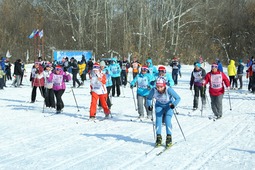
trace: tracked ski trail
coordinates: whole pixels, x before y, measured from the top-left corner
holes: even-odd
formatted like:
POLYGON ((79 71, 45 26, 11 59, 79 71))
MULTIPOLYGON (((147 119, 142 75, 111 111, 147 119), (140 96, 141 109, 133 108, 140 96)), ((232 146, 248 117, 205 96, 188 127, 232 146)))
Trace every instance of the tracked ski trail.
MULTIPOLYGON (((122 141, 109 141, 105 143, 101 143, 103 144, 101 146, 84 153, 78 154, 77 154, 73 157, 68 159, 68 158, 52 166, 46 168, 47 170, 56 169, 71 168, 72 170, 72 167, 85 161, 102 154, 106 152, 108 152, 118 147, 122 146, 125 142, 124 140, 122 141)), ((137 130, 127 135, 130 136, 135 137, 140 135, 142 131, 142 129, 137 130)))
MULTIPOLYGON (((21 154, 11 155, 13 156, 8 156, 8 158, 3 158, 8 155, 6 154, 1 156, 0 158, 3 157, 0 161, 0 168, 3 167, 7 167, 10 165, 14 166, 17 164, 22 164, 23 161, 27 159, 36 157, 45 154, 47 155, 48 152, 55 152, 61 148, 66 147, 70 148, 74 147, 72 146, 75 141, 78 141, 84 139, 84 136, 80 135, 79 134, 77 138, 77 134, 73 134, 73 136, 64 137, 66 136, 64 136, 56 142, 50 143, 46 142, 45 144, 41 145, 40 144, 40 148, 36 148, 32 150, 29 152, 22 152, 21 154)), ((64 129, 60 128, 60 129, 54 126, 52 127, 55 127, 50 130, 46 130, 48 132, 41 135, 36 135, 30 138, 26 139, 22 141, 17 141, 14 143, 10 144, 11 147, 15 144, 20 143, 26 143, 30 142, 35 139, 35 140, 39 138, 43 141, 47 141, 48 135, 53 134, 58 134, 64 129)), ((68 126, 64 127, 66 129, 72 129, 77 126, 77 125, 73 123, 69 123, 68 126)), ((116 124, 107 129, 107 131, 114 129, 118 126, 120 125, 116 124)), ((110 141, 103 143, 102 146, 106 146, 111 144, 113 142, 110 141)), ((71 120, 67 119, 66 119, 67 122, 71 120)), ((45 168, 44 166, 43 169, 45 168)))
POLYGON ((180 168, 183 169, 201 169, 205 163, 206 164, 210 159, 212 159, 214 155, 215 155, 219 152, 224 148, 230 144, 236 137, 238 135, 244 131, 247 126, 242 126, 246 123, 242 122, 247 118, 245 117, 239 121, 239 123, 230 130, 223 136, 219 138, 218 138, 208 145, 206 147, 202 152, 193 159, 189 161, 189 163, 182 167, 180 168))

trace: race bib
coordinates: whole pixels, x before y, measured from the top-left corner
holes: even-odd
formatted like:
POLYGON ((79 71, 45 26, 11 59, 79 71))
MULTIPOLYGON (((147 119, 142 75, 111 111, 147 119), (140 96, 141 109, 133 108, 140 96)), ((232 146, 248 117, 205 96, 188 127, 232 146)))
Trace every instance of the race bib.
POLYGON ((219 89, 223 87, 222 84, 222 75, 220 74, 211 74, 211 88, 215 89, 219 89))

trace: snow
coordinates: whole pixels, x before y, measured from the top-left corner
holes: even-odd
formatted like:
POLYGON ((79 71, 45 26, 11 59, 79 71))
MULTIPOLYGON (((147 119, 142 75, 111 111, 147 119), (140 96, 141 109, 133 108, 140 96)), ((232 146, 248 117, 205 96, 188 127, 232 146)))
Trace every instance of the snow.
MULTIPOLYGON (((247 93, 247 82, 244 76, 244 90, 230 91, 231 111, 228 93, 224 94, 223 105, 223 118, 216 121, 209 120, 207 116, 212 115, 209 101, 201 116, 200 110, 187 114, 192 110, 193 97, 189 87, 190 74, 194 66, 183 65, 182 70, 182 75, 177 86, 173 87, 181 97, 181 101, 176 109, 179 113, 177 117, 187 141, 185 141, 175 117, 172 118, 173 128, 173 143, 177 142, 174 146, 159 156, 155 155, 164 148, 156 148, 147 155, 145 153, 153 148, 155 141, 153 133, 153 124, 149 119, 142 122, 132 121, 139 115, 135 110, 132 92, 129 87, 121 88, 122 96, 113 98, 112 119, 95 122, 88 121, 90 104, 89 81, 86 81, 84 86, 73 89, 78 104, 77 108, 71 88, 72 82, 68 82, 66 91, 63 96, 65 107, 63 113, 58 115, 52 115, 56 111, 45 108, 43 114, 43 99, 37 89, 37 102, 29 103, 32 91, 28 76, 24 77, 22 89, 11 87, 11 81, 7 81, 7 88, 0 91, 0 104, 1 108, 0 115, 0 170, 10 170, 35 169, 40 170, 55 169, 53 170, 72 169, 174 169, 227 169, 231 170, 248 169, 255 169, 255 112, 254 105, 255 95, 247 93)), ((98 119, 103 118, 104 114, 100 110, 97 114, 98 119)), ((164 126, 162 134, 165 142, 165 131, 164 126)), ((207 101, 211 100, 207 89, 207 101)), ((206 65, 206 71, 211 67, 206 65)), ((166 67, 169 72, 171 67, 166 67)), ((26 68, 30 70, 31 65, 26 68)))

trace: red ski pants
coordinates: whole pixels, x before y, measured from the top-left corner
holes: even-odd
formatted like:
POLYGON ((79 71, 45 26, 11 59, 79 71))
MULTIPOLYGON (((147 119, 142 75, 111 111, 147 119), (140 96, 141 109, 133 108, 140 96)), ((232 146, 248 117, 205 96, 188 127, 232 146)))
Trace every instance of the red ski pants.
POLYGON ((97 106, 98 99, 100 100, 102 108, 103 108, 105 114, 110 114, 110 111, 107 105, 107 96, 109 95, 105 94, 102 94, 98 95, 97 93, 93 92, 91 94, 91 99, 90 112, 90 116, 96 116, 97 106))

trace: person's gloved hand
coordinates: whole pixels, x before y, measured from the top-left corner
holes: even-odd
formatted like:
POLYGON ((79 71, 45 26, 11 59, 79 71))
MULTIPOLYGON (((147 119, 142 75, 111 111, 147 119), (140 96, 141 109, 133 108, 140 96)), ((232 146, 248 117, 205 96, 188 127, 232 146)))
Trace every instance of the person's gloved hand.
POLYGON ((174 104, 170 104, 170 108, 173 109, 175 108, 174 104))
POLYGON ((133 85, 130 85, 130 88, 133 89, 133 85))
POLYGON ((151 90, 151 87, 149 86, 146 87, 148 88, 146 89, 151 90))
POLYGON ((190 86, 190 90, 192 90, 192 86, 190 86))
POLYGON ((149 106, 148 109, 150 111, 154 110, 153 109, 153 106, 149 106))

